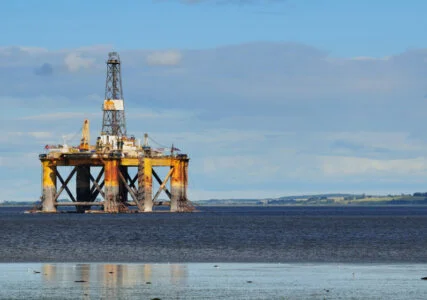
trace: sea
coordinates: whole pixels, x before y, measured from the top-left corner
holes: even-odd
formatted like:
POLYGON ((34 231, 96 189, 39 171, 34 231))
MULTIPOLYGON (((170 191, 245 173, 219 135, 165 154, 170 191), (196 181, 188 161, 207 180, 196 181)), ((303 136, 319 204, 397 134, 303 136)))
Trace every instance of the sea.
POLYGON ((0 207, 0 299, 427 299, 427 255, 427 206, 333 206, 299 207, 293 206, 211 207, 203 206, 193 213, 177 213, 158 212, 146 214, 23 214, 29 208, 15 207, 0 207))

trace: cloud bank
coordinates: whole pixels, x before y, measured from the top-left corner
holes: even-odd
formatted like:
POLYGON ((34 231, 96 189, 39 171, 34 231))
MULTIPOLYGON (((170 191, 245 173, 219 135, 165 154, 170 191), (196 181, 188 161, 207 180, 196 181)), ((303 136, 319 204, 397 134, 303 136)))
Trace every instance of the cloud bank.
MULTIPOLYGON (((427 108, 427 49, 416 49, 381 57, 334 57, 324 50, 296 43, 249 43, 201 50, 166 50, 154 51, 146 49, 120 51, 123 75, 123 86, 129 132, 141 138, 146 131, 158 142, 168 146, 172 143, 191 155, 190 194, 193 200, 241 193, 255 197, 267 197, 279 194, 319 192, 406 192, 423 191, 427 174, 427 137, 423 125, 427 108)), ((63 135, 72 143, 78 143, 81 125, 85 117, 91 119, 91 136, 96 138, 101 126, 101 109, 105 80, 105 62, 110 46, 93 46, 76 49, 50 50, 30 47, 0 47, 0 84, 4 93, 0 97, 2 108, 1 134, 8 142, 0 143, 1 181, 0 188, 5 191, 11 189, 6 180, 12 178, 36 183, 33 190, 14 191, 19 199, 37 199, 39 195, 39 169, 37 155, 46 143, 63 143, 63 135), (26 158, 29 167, 17 168, 6 163, 26 158)), ((3 195, 14 195, 10 190, 3 195)))
POLYGON ((172 66, 177 65, 181 62, 182 56, 182 54, 178 51, 168 50, 170 51, 161 51, 153 52, 147 55, 146 62, 147 60, 148 65, 157 65, 172 66))

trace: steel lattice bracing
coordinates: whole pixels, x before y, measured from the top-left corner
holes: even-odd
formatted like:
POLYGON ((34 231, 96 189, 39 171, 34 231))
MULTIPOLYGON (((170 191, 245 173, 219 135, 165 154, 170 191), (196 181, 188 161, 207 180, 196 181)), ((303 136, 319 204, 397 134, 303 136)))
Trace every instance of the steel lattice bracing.
POLYGON ((118 136, 126 136, 126 127, 124 106, 121 75, 121 65, 120 58, 117 52, 110 52, 107 63, 107 69, 105 93, 105 100, 103 108, 103 117, 102 134, 118 136))
POLYGON ((188 165, 189 159, 186 155, 153 157, 148 156, 130 157, 112 157, 108 154, 78 153, 71 153, 50 158, 45 154, 39 155, 42 165, 42 206, 29 212, 38 212, 53 213, 58 212, 57 208, 64 206, 75 206, 78 213, 90 212, 101 212, 91 209, 95 206, 103 207, 101 211, 108 213, 135 212, 152 212, 155 206, 169 206, 170 212, 190 212, 196 210, 187 197, 188 177, 188 165), (163 180, 155 170, 163 167, 170 168, 163 180), (60 174, 61 167, 75 167, 66 177, 60 174), (76 186, 75 193, 71 191, 68 185, 74 177, 76 186), (72 202, 57 201, 65 192, 72 202), (153 178, 157 181, 159 186, 153 198, 153 178), (163 191, 170 201, 159 200, 159 196, 163 191), (135 176, 130 176, 129 168, 137 168, 136 172, 135 176), (95 167, 101 168, 95 178, 93 172, 95 167), (138 210, 129 209, 136 206, 138 210), (128 194, 132 199, 128 200, 128 194))

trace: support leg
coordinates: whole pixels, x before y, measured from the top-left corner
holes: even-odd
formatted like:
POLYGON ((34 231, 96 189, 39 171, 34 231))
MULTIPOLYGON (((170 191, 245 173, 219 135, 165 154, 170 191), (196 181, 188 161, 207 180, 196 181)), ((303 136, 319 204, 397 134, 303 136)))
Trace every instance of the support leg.
POLYGON ((152 168, 151 161, 146 158, 140 158, 138 166, 138 192, 137 196, 138 200, 142 205, 144 212, 151 212, 153 207, 152 194, 152 168))
MULTIPOLYGON (((91 201, 90 180, 90 166, 78 166, 77 168, 76 183, 76 190, 77 202, 89 202, 91 201)), ((89 206, 77 206, 76 209, 78 213, 83 213, 86 211, 84 210, 89 210, 92 208, 89 206)))
POLYGON ((114 159, 105 160, 105 164, 104 168, 105 172, 105 183, 104 187, 105 193, 105 200, 104 211, 112 213, 119 213, 119 180, 118 171, 119 165, 118 160, 114 159))
POLYGON ((182 167, 180 163, 181 162, 176 160, 174 161, 173 162, 173 171, 171 181, 171 204, 170 208, 171 212, 179 212, 179 202, 182 196, 181 194, 182 192, 182 167))
POLYGON ((173 171, 171 181, 171 212, 182 212, 187 211, 187 195, 188 173, 188 160, 175 160, 173 163, 174 170, 173 171))
POLYGON ((146 159, 144 159, 144 212, 151 212, 153 207, 152 194, 152 165, 150 160, 146 159))
POLYGON ((56 166, 53 166, 50 161, 46 160, 42 162, 43 184, 43 199, 42 208, 43 212, 56 212, 57 210, 55 205, 56 203, 56 166))
POLYGON ((140 212, 144 212, 144 201, 145 197, 144 180, 144 158, 139 158, 138 162, 137 179, 137 202, 139 203, 138 207, 141 207, 140 212))
MULTIPOLYGON (((128 198, 128 191, 126 187, 125 183, 120 180, 119 190, 120 196, 120 202, 125 203, 127 202, 128 198)), ((120 169, 121 173, 126 181, 129 176, 128 173, 128 167, 124 166, 120 166, 120 169)))

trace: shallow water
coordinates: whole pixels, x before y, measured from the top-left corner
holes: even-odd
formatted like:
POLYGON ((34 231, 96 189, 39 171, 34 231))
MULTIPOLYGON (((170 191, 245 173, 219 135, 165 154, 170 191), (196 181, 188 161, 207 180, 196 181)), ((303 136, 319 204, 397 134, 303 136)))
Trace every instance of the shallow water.
POLYGON ((427 282, 419 279, 427 275, 427 264, 421 264, 262 264, 231 263, 145 264, 62 264, 21 263, 19 264, 0 264, 0 299, 151 299, 156 297, 162 299, 425 299, 427 292, 427 282))
POLYGON ((165 213, 108 215, 68 214, 47 215, 23 213, 24 208, 0 208, 0 262, 142 262, 146 263, 161 262, 282 262, 333 262, 362 263, 373 262, 402 263, 427 263, 427 207, 202 207, 200 213, 175 214, 165 213))

